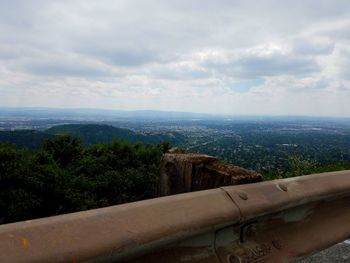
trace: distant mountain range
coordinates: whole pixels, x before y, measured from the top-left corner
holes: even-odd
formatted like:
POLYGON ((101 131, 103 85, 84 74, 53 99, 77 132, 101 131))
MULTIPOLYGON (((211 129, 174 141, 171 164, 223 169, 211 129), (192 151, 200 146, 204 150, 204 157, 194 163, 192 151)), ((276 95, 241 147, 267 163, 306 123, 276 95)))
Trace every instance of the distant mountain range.
POLYGON ((95 117, 113 119, 123 120, 128 119, 153 120, 180 120, 203 119, 216 119, 223 116, 201 113, 182 112, 162 111, 147 110, 129 111, 116 110, 94 109, 69 109, 47 108, 14 108, 0 107, 0 116, 12 116, 35 117, 47 117, 51 118, 68 117, 82 117, 87 116, 91 118, 95 117))
POLYGON ((348 117, 297 116, 287 115, 265 115, 246 115, 224 114, 195 113, 191 112, 164 111, 150 110, 137 110, 133 111, 100 109, 74 108, 56 108, 34 107, 0 107, 0 118, 13 117, 21 117, 34 119, 47 118, 54 119, 56 118, 61 119, 63 118, 72 120, 76 119, 80 120, 84 119, 90 121, 112 120, 127 121, 133 120, 152 121, 189 121, 196 120, 225 120, 231 121, 235 120, 240 121, 281 121, 285 120, 289 121, 294 120, 299 120, 303 121, 307 120, 316 121, 344 121, 348 122, 350 118, 348 117))
POLYGON ((137 133, 128 129, 124 129, 106 125, 86 124, 70 124, 68 125, 58 125, 44 131, 28 130, 0 131, 0 143, 11 143, 16 145, 21 148, 27 148, 31 150, 36 150, 40 148, 44 140, 53 138, 59 135, 70 135, 74 137, 78 137, 82 139, 83 143, 88 144, 92 144, 110 142, 116 139, 125 140, 133 143, 138 141, 149 144, 156 144, 162 141, 167 141, 174 145, 176 145, 185 139, 185 136, 175 132, 161 133, 137 133))

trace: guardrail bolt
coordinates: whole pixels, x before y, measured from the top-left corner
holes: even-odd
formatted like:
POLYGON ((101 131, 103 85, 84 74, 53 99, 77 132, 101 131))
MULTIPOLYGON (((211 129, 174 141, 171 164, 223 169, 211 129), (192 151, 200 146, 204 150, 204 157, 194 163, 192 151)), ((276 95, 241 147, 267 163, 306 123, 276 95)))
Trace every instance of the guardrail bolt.
POLYGON ((279 183, 278 186, 280 189, 286 192, 288 191, 288 189, 286 185, 282 183, 279 183))
POLYGON ((248 196, 246 192, 242 191, 237 191, 238 196, 243 200, 248 200, 248 196))

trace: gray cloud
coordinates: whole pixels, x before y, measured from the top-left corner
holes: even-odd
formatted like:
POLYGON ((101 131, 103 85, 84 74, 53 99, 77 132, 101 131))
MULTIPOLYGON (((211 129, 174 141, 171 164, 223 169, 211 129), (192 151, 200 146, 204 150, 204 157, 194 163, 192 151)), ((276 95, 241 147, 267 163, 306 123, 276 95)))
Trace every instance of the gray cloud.
POLYGON ((79 53, 89 56, 105 61, 117 66, 131 67, 140 66, 150 63, 154 62, 161 61, 161 60, 154 51, 148 50, 150 51, 144 50, 133 50, 125 48, 115 48, 91 47, 86 49, 84 48, 78 50, 79 53))
POLYGON ((89 65, 80 65, 77 63, 68 62, 61 59, 57 58, 57 60, 47 61, 38 61, 34 62, 26 63, 20 66, 20 68, 30 73, 38 75, 48 76, 63 77, 78 76, 86 78, 94 78, 106 76, 107 72, 101 70, 95 66, 89 65))
POLYGON ((310 55, 312 56, 323 55, 327 55, 333 52, 335 46, 335 42, 329 40, 315 41, 313 42, 307 39, 297 38, 299 39, 294 40, 293 43, 293 51, 294 53, 302 56, 306 56, 310 55))
MULTIPOLYGON (((339 77, 340 79, 349 80, 350 80, 350 48, 344 48, 340 50, 339 49, 339 54, 340 58, 338 61, 339 77)), ((350 86, 348 87, 349 89, 350 87, 350 86)))
POLYGON ((247 78, 251 78, 267 76, 286 75, 307 75, 319 71, 320 69, 316 62, 312 59, 309 58, 288 56, 284 56, 276 55, 278 56, 266 57, 255 57, 253 56, 240 58, 235 64, 232 71, 239 76, 242 76, 247 78))
POLYGON ((284 54, 279 51, 261 48, 254 51, 249 50, 244 53, 232 54, 228 53, 224 53, 217 57, 210 57, 204 61, 203 66, 218 74, 231 76, 239 78, 243 78, 254 79, 263 77, 285 75, 302 76, 306 76, 310 74, 320 72, 321 69, 316 60, 309 54, 318 54, 324 52, 314 50, 310 51, 306 49, 301 51, 299 50, 295 53, 284 54), (308 53, 303 56, 299 53, 308 53))
MULTIPOLYGON (((0 17, 0 87, 7 98, 0 100, 0 105, 18 101, 16 97, 25 88, 38 95, 45 89, 57 95, 48 97, 37 95, 34 103, 52 106, 70 106, 59 98, 68 97, 73 88, 85 99, 76 103, 90 102, 87 106, 116 108, 112 101, 120 101, 123 108, 133 105, 129 98, 135 89, 144 107, 153 107, 152 103, 159 101, 154 107, 160 109, 171 103, 173 109, 206 111, 204 94, 215 94, 219 111, 234 112, 235 108, 224 108, 221 104, 229 98, 233 100, 240 99, 259 101, 258 94, 269 98, 276 82, 280 85, 286 81, 287 91, 297 90, 300 95, 309 88, 323 96, 322 90, 331 90, 335 100, 344 101, 349 96, 346 88, 333 88, 348 85, 350 58, 348 49, 350 36, 350 2, 346 0, 329 1, 325 0, 286 1, 274 0, 260 1, 244 0, 222 0, 218 1, 204 0, 107 0, 103 1, 83 0, 72 1, 14 0, 1 2, 0 17), (185 93, 201 99, 195 107, 183 97, 185 93), (240 90, 240 95, 234 94, 235 90, 240 90), (99 92, 92 91, 98 87, 99 92), (75 80, 67 82, 71 77, 75 80), (260 87, 258 92, 254 87, 260 87)), ((276 101, 265 101, 254 109, 259 113, 264 104, 276 103, 275 109, 281 105, 276 101)), ((23 104, 34 105, 29 96, 20 100, 23 104)), ((285 110, 291 114, 300 107, 296 105, 285 110)))

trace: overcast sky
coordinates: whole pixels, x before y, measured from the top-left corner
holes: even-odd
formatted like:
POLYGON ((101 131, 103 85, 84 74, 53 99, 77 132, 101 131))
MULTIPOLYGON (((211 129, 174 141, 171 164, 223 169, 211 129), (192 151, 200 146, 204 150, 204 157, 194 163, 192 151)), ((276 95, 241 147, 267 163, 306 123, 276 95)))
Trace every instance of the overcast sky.
POLYGON ((239 114, 350 116, 350 1, 325 0, 266 0, 262 1, 210 0, 80 0, 35 1, 29 0, 0 0, 0 107, 14 106, 100 108, 130 110, 144 109, 239 114))

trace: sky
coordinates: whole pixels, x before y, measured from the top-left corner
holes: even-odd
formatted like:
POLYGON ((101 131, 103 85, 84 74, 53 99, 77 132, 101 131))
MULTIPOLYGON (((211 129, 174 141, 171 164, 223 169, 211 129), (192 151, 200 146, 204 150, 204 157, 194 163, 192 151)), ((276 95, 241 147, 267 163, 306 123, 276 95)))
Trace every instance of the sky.
POLYGON ((242 115, 294 115, 350 117, 350 0, 264 0, 260 1, 238 0, 80 0, 0 0, 0 107, 40 107, 117 109, 122 110, 158 110, 196 112, 242 115))

